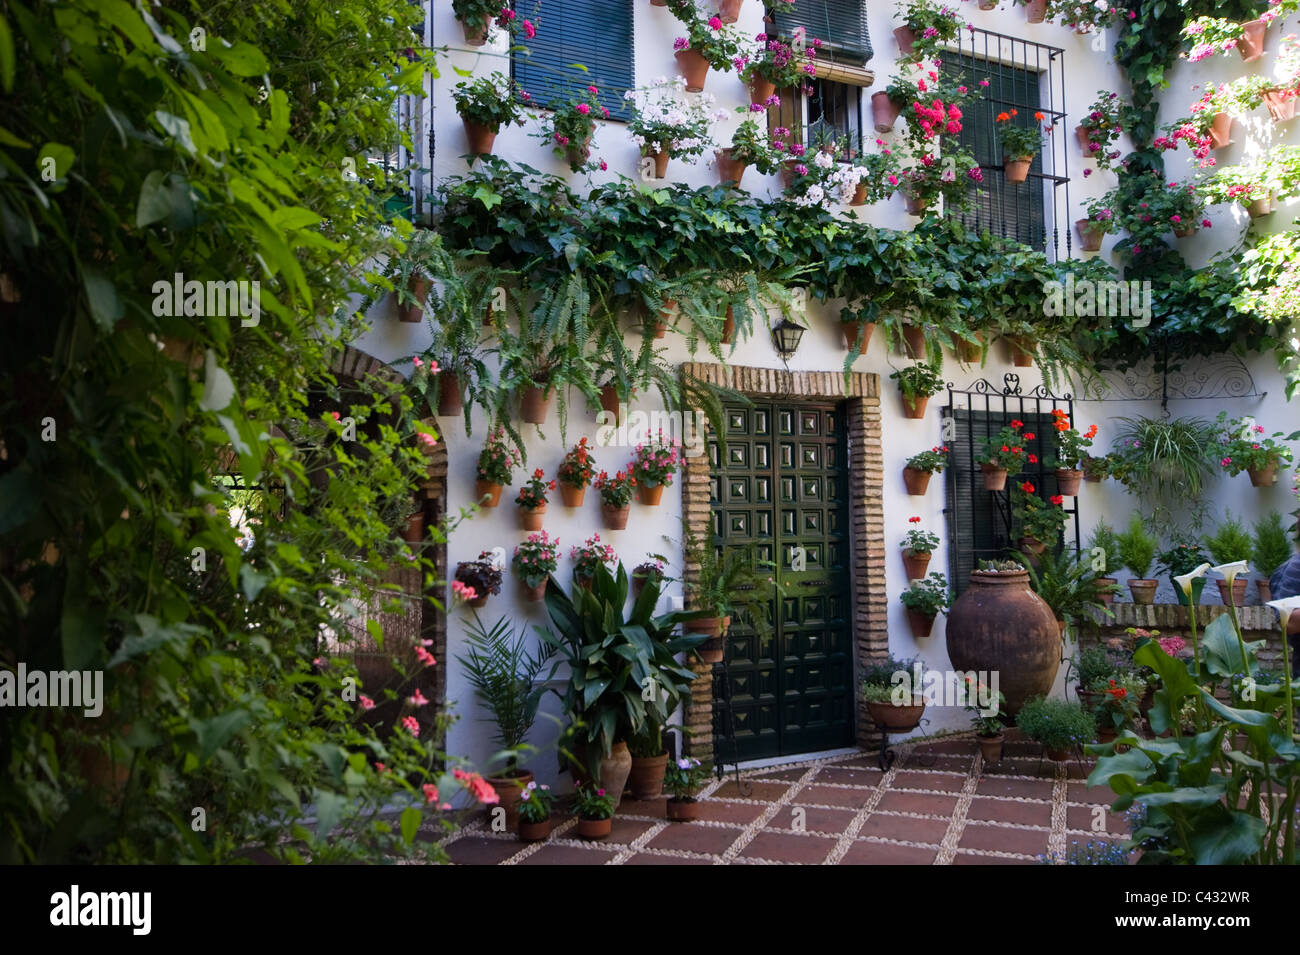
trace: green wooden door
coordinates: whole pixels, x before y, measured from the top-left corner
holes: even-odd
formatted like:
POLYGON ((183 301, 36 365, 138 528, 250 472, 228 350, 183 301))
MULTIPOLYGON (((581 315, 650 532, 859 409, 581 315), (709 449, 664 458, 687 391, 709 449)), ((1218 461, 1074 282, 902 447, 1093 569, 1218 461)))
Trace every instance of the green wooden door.
MULTIPOLYGON (((774 561, 782 593, 778 603, 773 591, 771 633, 760 635, 749 620, 733 620, 726 659, 737 748, 724 739, 727 731, 725 706, 715 705, 715 736, 719 759, 727 762, 796 754, 850 745, 853 741, 852 648, 847 463, 840 409, 834 405, 757 403, 752 407, 728 407, 726 460, 720 460, 717 444, 710 445, 715 546, 756 545, 760 559, 774 561)), ((715 682, 715 699, 725 694, 719 665, 715 682)))

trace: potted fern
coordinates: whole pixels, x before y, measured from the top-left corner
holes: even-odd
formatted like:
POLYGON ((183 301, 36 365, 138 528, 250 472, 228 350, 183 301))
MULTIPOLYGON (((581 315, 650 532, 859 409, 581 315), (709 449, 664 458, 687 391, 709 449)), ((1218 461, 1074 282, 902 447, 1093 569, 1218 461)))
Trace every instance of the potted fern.
POLYGON ((770 610, 772 589, 781 594, 774 576, 775 564, 758 558, 754 546, 727 548, 720 554, 716 548, 701 543, 687 530, 686 535, 686 564, 698 566, 698 572, 687 577, 688 604, 691 609, 709 613, 685 622, 686 631, 705 635, 706 639, 696 651, 703 662, 712 664, 721 663, 725 655, 724 636, 731 624, 733 614, 743 613, 760 636, 770 632, 771 624, 770 610))

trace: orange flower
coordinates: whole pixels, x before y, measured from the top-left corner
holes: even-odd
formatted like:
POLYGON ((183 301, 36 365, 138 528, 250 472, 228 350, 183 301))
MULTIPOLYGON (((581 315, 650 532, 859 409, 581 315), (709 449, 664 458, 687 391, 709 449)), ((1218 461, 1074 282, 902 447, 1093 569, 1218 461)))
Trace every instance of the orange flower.
POLYGON ((998 122, 1006 122, 1010 120, 1010 115, 1006 112, 1002 112, 997 115, 996 120, 998 122))
POLYGON ((1034 485, 1031 482, 1028 481, 1021 483, 1020 488, 1024 493, 1034 493, 1035 489, 1034 485))
POLYGON ((1038 121, 1042 122, 1046 118, 1044 113, 1040 111, 1036 111, 1034 114, 1034 118, 1038 121))
POLYGON ((1098 432, 1098 428, 1094 423, 1088 430, 1084 436, 1089 439, 1095 438, 1098 432))

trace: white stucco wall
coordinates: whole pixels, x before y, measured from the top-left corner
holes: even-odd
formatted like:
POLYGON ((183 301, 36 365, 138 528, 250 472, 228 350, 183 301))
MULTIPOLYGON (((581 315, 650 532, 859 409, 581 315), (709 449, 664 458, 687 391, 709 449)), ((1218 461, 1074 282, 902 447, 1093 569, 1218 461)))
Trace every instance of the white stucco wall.
MULTIPOLYGON (((931 639, 913 641, 898 596, 907 584, 895 545, 908 529, 907 517, 920 514, 924 526, 946 538, 944 486, 937 479, 924 499, 906 496, 900 472, 907 457, 941 442, 940 395, 923 421, 904 418, 889 373, 907 362, 876 338, 854 368, 882 377, 887 563, 891 651, 898 656, 922 655, 931 667, 948 668, 942 616, 931 639)), ((1124 90, 1108 49, 1094 52, 1091 39, 1055 25, 1027 25, 1021 8, 1008 5, 982 13, 970 2, 961 11, 978 27, 1064 47, 1068 117, 1062 135, 1070 136, 1071 209, 1063 228, 1082 216, 1085 202, 1112 186, 1108 173, 1080 176, 1083 163, 1073 142, 1073 126, 1101 88, 1124 90)), ((679 536, 680 483, 669 489, 660 508, 634 506, 626 531, 603 531, 597 494, 589 491, 585 507, 573 511, 551 502, 545 528, 561 540, 565 556, 558 577, 569 579, 568 548, 595 532, 614 545, 629 570, 651 551, 673 556, 672 574, 680 573, 680 549, 663 538, 679 536)), ((499 51, 465 49, 448 0, 433 0, 433 44, 452 46, 440 67, 431 113, 438 146, 432 168, 436 179, 464 173, 464 134, 450 94, 458 69, 486 73, 509 66, 499 51)), ((449 750, 480 762, 491 753, 489 729, 454 657, 464 643, 460 620, 469 610, 449 611, 448 697, 461 717, 450 733, 449 750)), ((1270 430, 1299 428, 1270 356, 1248 362, 1265 400, 1171 402, 1171 412, 1212 417, 1221 409, 1255 416, 1270 430)), ((481 549, 500 546, 511 552, 522 537, 513 500, 519 483, 504 492, 500 508, 482 512, 453 535, 448 546, 449 565, 475 557, 481 549)), ((680 31, 667 10, 636 0, 636 73, 639 84, 676 73, 671 41, 680 31)), ((474 467, 488 423, 477 416, 471 440, 458 420, 442 420, 449 457, 448 496, 453 512, 473 499, 474 467)), ((791 370, 839 371, 844 365, 836 302, 828 308, 813 303, 810 330, 789 366, 791 370)), ((555 412, 541 429, 525 425, 529 469, 540 466, 552 475, 566 449, 584 435, 595 441, 594 413, 579 407, 572 411, 565 445, 561 444, 555 412)), ((428 341, 426 326, 397 323, 388 302, 375 309, 373 329, 356 345, 379 358, 392 361, 420 350, 428 341)), ((1244 475, 1218 482, 1215 501, 1250 519, 1266 509, 1293 509, 1288 486, 1257 492, 1244 475)), ((1137 503, 1113 481, 1101 485, 1085 484, 1078 501, 1085 540, 1099 515, 1122 527, 1137 503)), ((577 179, 524 129, 511 127, 497 137, 495 153, 557 175, 577 179)), ((638 153, 621 124, 604 123, 597 133, 592 151, 608 160, 608 177, 636 175, 638 153)), ((1158 402, 1108 402, 1079 404, 1077 424, 1100 426, 1097 448, 1106 449, 1115 432, 1114 415, 1159 413, 1158 402)), ((872 3, 870 27, 875 49, 876 90, 885 87, 894 71, 892 5, 872 3)), ((507 613, 524 629, 545 623, 542 605, 525 603, 510 572, 500 593, 481 613, 486 621, 507 613)), ((981 376, 998 385, 1013 366, 999 343, 984 370, 961 367, 951 354, 946 356, 945 374, 960 390, 981 376)), ((782 365, 766 335, 738 344, 731 358, 737 364, 777 368, 782 365)), ((746 91, 735 75, 711 72, 705 89, 727 110, 748 103, 746 91)), ((906 215, 900 195, 864 211, 867 221, 884 227, 909 228, 917 221, 906 215)), ((712 165, 688 166, 674 159, 669 168, 670 179, 698 186, 717 182, 712 165)), ((1198 252, 1233 237, 1229 213, 1216 210, 1212 235, 1185 241, 1198 252)), ((967 728, 968 716, 959 709, 931 710, 930 732, 967 728)), ((780 187, 776 178, 765 179, 751 169, 745 173, 744 187, 760 195, 775 195, 780 187)), ((596 448, 598 464, 612 471, 630 459, 631 448, 596 448)), ((740 25, 751 35, 761 28, 759 0, 748 0, 742 11, 740 25)), ((544 747, 555 737, 557 726, 543 717, 532 740, 544 747)), ((554 779, 556 761, 547 755, 532 765, 542 779, 554 779)), ((689 360, 682 340, 665 340, 672 363, 689 360)), ((1038 383, 1037 369, 1016 369, 1026 390, 1038 383)), ((716 131, 719 143, 728 144, 738 115, 716 131)), ((932 568, 948 572, 947 544, 936 553, 932 568)), ((1193 82, 1191 71, 1175 70, 1175 87, 1193 82)), ((637 406, 649 410, 660 407, 653 395, 637 406)), ((680 585, 672 585, 664 600, 680 594, 680 585)), ((1179 161, 1171 158, 1171 180, 1179 161)), ((558 711, 552 700, 544 710, 558 711)))

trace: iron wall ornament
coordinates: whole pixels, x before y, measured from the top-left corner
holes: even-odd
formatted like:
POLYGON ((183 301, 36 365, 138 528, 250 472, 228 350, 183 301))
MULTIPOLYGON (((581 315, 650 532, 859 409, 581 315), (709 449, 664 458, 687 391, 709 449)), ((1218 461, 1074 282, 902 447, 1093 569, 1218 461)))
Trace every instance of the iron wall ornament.
POLYGON ((1201 400, 1208 399, 1266 397, 1266 393, 1260 392, 1248 368, 1238 356, 1228 354, 1207 358, 1184 359, 1164 372, 1154 357, 1121 372, 1102 373, 1108 392, 1106 397, 1078 399, 1084 401, 1201 400))

